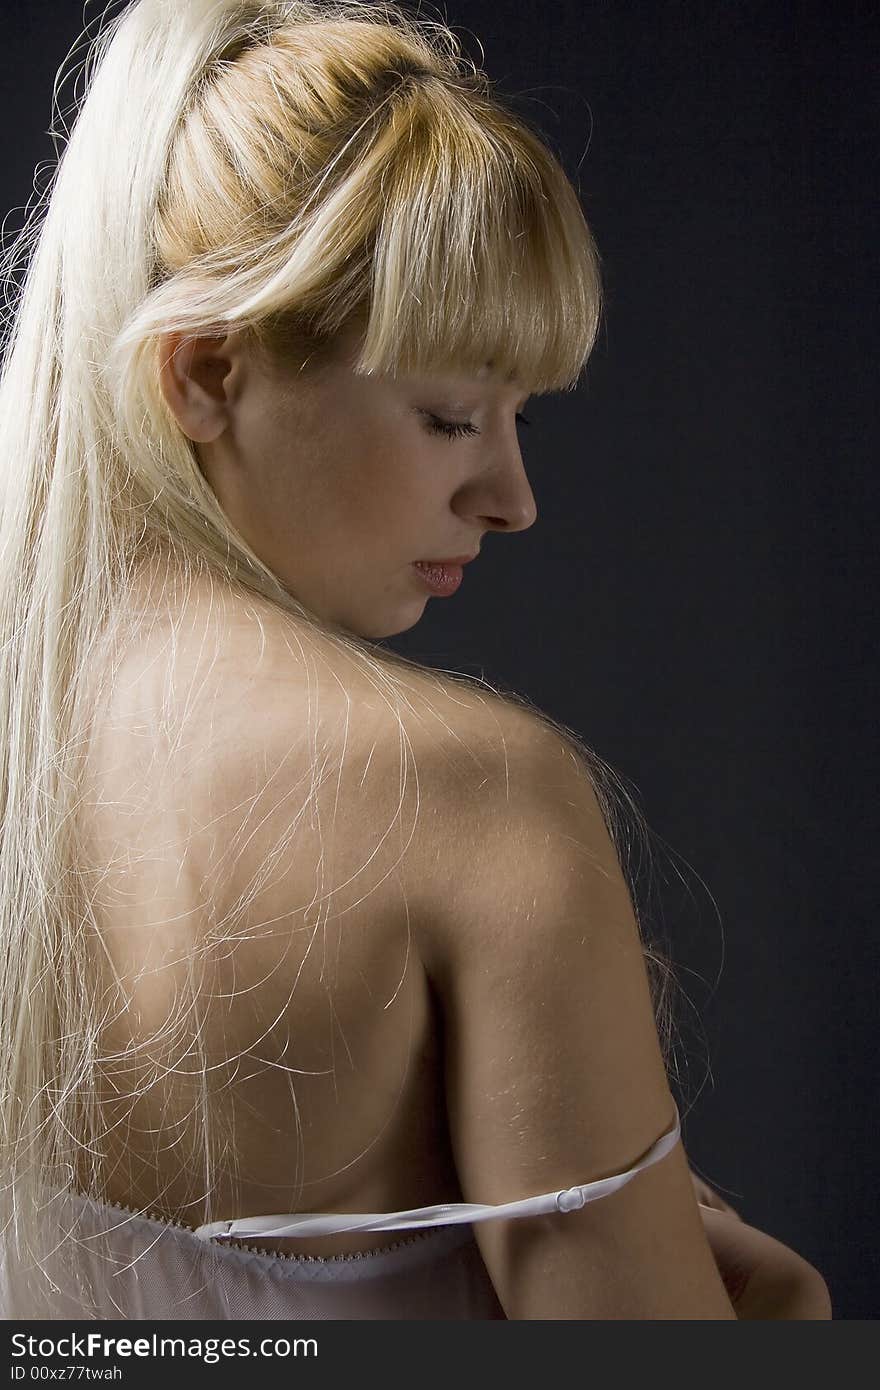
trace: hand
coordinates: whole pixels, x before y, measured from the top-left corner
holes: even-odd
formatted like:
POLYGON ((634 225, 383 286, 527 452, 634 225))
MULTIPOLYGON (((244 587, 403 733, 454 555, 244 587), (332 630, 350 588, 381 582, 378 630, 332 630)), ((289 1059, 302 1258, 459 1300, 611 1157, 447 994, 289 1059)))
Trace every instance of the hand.
POLYGON ((700 1207, 700 1214, 716 1265, 738 1320, 830 1320, 833 1315, 829 1290, 820 1273, 797 1253, 772 1237, 748 1225, 734 1211, 721 1211, 707 1205, 700 1207))

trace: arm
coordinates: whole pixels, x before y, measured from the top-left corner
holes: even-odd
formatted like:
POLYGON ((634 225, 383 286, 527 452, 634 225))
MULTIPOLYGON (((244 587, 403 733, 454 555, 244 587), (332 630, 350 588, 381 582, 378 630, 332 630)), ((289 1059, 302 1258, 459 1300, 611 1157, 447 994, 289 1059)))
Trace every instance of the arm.
MULTIPOLYGON (((631 1168, 670 1127, 674 1110, 656 1029, 642 947, 627 888, 589 778, 564 741, 502 711, 503 751, 481 748, 479 785, 456 779, 446 799, 432 787, 431 857, 421 856, 413 890, 423 894, 418 921, 418 948, 443 1018, 447 1114, 459 1181, 465 1201, 498 1204, 599 1179, 631 1168)), ((618 1190, 571 1212, 476 1224, 473 1233, 508 1319, 736 1320, 701 1219, 682 1144, 618 1190)))

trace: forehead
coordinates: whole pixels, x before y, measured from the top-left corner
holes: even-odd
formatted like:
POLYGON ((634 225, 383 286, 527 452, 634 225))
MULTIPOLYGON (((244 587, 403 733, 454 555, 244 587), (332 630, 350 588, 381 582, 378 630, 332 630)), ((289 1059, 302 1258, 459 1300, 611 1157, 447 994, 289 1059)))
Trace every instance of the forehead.
POLYGON ((452 364, 446 368, 438 367, 435 371, 424 374, 424 381, 439 380, 461 388, 472 387, 476 384, 483 385, 520 385, 516 370, 502 376, 497 370, 493 362, 489 361, 478 368, 465 369, 452 364))
MULTIPOLYGON (((494 362, 489 359, 476 373, 478 379, 483 380, 489 376, 494 374, 494 362)), ((517 376, 515 371, 507 374, 503 379, 506 384, 511 384, 517 381, 517 376)))

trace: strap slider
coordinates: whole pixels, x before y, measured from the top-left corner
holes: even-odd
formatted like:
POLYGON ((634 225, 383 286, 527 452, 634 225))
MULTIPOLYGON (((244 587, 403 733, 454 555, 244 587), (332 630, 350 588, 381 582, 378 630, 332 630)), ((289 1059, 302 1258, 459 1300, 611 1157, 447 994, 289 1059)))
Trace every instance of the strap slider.
POLYGON ((561 1212, 568 1212, 574 1210, 581 1209, 585 1204, 586 1199, 583 1192, 578 1188, 571 1188, 557 1194, 556 1199, 557 1209, 561 1212))

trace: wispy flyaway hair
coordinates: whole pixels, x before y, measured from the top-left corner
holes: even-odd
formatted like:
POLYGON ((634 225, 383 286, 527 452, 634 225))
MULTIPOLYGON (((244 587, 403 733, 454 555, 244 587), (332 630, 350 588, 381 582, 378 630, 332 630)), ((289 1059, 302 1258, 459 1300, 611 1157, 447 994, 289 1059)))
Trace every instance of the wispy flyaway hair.
MULTIPOLYGON (((159 388, 159 340, 166 333, 222 335, 239 328, 266 359, 314 366, 344 326, 360 320, 365 332, 356 371, 380 375, 491 364, 535 394, 574 388, 595 346, 602 310, 599 257, 575 189, 543 138, 499 99, 446 25, 408 14, 400 6, 339 0, 135 0, 89 36, 76 111, 58 113, 66 143, 47 188, 4 253, 5 304, 0 407, 0 1225, 26 1263, 40 1264, 39 1209, 76 1176, 101 1198, 105 1138, 97 1083, 108 1000, 99 987, 100 927, 80 869, 76 823, 86 715, 85 673, 94 649, 147 547, 160 544, 183 571, 261 600, 336 647, 342 668, 364 672, 403 720, 413 664, 311 614, 259 558, 225 515, 159 388)), ((573 732, 534 711, 568 740, 595 786, 619 853, 627 847, 620 814, 640 818, 613 773, 573 732)), ((661 1040, 669 1054, 669 973, 661 955, 646 949, 661 1040)), ((215 1144, 206 1111, 204 1220, 209 1222, 215 1144)), ((441 678, 516 704, 527 700, 448 671, 441 678)))

